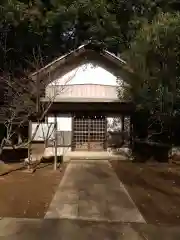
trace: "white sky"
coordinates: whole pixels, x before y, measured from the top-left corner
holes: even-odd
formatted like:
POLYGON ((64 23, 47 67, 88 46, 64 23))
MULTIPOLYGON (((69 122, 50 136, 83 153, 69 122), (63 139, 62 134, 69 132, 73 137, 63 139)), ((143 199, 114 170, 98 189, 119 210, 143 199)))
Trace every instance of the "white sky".
POLYGON ((113 86, 117 85, 116 78, 116 76, 115 76, 103 68, 99 66, 94 66, 91 64, 84 64, 66 74, 62 77, 58 79, 54 82, 52 84, 76 84, 96 84, 109 85, 113 85, 113 86))

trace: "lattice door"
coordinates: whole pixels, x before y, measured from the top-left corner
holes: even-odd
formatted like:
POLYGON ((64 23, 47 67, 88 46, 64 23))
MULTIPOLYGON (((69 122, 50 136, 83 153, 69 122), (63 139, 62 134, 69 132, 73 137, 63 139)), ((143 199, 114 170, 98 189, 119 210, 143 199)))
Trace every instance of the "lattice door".
POLYGON ((100 151, 104 150, 106 138, 106 121, 105 117, 99 116, 95 116, 93 117, 76 117, 74 118, 73 137, 73 141, 74 149, 77 151, 100 151))

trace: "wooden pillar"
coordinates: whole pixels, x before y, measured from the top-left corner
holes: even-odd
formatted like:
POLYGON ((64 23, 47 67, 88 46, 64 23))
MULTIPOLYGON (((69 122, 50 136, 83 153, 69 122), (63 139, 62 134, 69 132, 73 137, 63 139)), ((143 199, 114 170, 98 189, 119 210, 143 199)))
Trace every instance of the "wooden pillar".
POLYGON ((133 125, 132 116, 130 116, 130 145, 131 149, 133 145, 133 125))
POLYGON ((75 116, 73 115, 72 115, 72 123, 71 136, 71 151, 74 151, 75 150, 74 141, 74 120, 75 116))
POLYGON ((121 116, 122 128, 122 140, 124 145, 124 131, 125 127, 124 124, 124 120, 125 116, 123 115, 121 116))
POLYGON ((28 146, 28 164, 29 162, 28 168, 30 168, 32 153, 32 147, 31 149, 32 143, 32 121, 29 121, 28 136, 28 143, 29 141, 28 146))
POLYGON ((55 152, 54 159, 54 170, 57 170, 57 158, 58 158, 57 154, 58 156, 57 151, 57 116, 55 115, 54 129, 55 133, 55 140, 54 144, 55 142, 54 147, 55 152))
POLYGON ((108 138, 107 125, 107 118, 105 115, 105 130, 104 128, 105 134, 105 138, 104 149, 106 152, 108 145, 108 141, 107 143, 108 139, 107 136, 108 138))
POLYGON ((45 122, 47 126, 47 132, 48 134, 46 134, 45 139, 44 145, 46 149, 48 146, 48 140, 47 140, 49 136, 49 132, 49 128, 51 128, 51 126, 49 126, 48 120, 48 116, 45 116, 45 122))
POLYGON ((90 140, 91 136, 90 133, 91 135, 91 120, 92 122, 91 118, 88 118, 88 151, 90 151, 90 144, 91 138, 90 140))

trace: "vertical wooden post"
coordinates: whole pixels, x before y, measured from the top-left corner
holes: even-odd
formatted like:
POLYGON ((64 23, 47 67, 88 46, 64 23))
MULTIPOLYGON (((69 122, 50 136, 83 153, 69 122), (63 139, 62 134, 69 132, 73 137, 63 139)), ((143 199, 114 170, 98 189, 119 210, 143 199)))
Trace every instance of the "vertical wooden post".
POLYGON ((30 168, 32 153, 32 149, 31 148, 32 142, 31 144, 32 138, 31 140, 32 136, 32 121, 29 121, 28 137, 28 143, 29 141, 28 148, 28 165, 29 163, 28 168, 30 168))
POLYGON ((108 131, 107 126, 107 116, 103 117, 105 118, 105 125, 104 129, 105 133, 104 131, 105 136, 104 143, 104 150, 107 151, 108 145, 108 134, 107 129, 108 131))
POLYGON ((55 126, 54 124, 55 138, 55 142, 54 146, 55 150, 54 148, 55 151, 54 160, 54 170, 57 170, 57 156, 58 158, 57 153, 57 117, 55 114, 55 124, 54 122, 55 126))
POLYGON ((90 140, 91 134, 90 136, 91 132, 91 127, 92 121, 90 117, 88 117, 88 151, 90 151, 90 144, 91 138, 90 140))
POLYGON ((75 146, 74 135, 74 118, 75 118, 74 114, 71 114, 72 119, 71 130, 71 151, 74 151, 75 150, 75 146))
POLYGON ((125 116, 123 115, 121 116, 122 128, 122 136, 123 146, 124 144, 124 131, 125 127, 124 124, 124 120, 125 116))
MULTIPOLYGON (((45 133, 45 137, 44 146, 45 150, 48 146, 48 140, 47 140, 49 136, 48 137, 49 133, 49 129, 48 118, 49 117, 45 116, 45 122, 47 126, 47 132, 48 134, 45 133)), ((51 127, 50 126, 50 128, 51 128, 51 127)))
POLYGON ((133 143, 133 125, 132 114, 130 117, 130 146, 132 149, 133 143))

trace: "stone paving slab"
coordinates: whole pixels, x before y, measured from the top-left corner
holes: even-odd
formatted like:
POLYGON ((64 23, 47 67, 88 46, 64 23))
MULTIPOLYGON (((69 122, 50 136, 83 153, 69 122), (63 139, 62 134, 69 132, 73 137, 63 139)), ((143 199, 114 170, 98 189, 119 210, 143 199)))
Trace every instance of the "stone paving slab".
POLYGON ((62 240, 116 240, 157 240, 161 239, 166 240, 180 240, 180 230, 179 226, 174 227, 168 226, 155 226, 150 224, 136 223, 123 223, 117 222, 117 223, 90 221, 81 220, 57 219, 25 219, 3 218, 0 222, 0 240, 62 240))
POLYGON ((39 239, 35 237, 41 235, 37 235, 41 232, 42 220, 38 219, 30 219, 12 218, 4 218, 0 220, 0 240, 23 240, 27 239, 28 240, 32 239, 34 240, 39 239))
POLYGON ((63 178, 54 197, 52 201, 45 217, 51 219, 56 218, 63 218, 78 219, 115 221, 130 222, 146 222, 128 194, 123 184, 119 180, 110 165, 108 161, 84 161, 74 161, 70 162, 67 168, 63 178))

